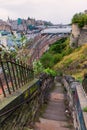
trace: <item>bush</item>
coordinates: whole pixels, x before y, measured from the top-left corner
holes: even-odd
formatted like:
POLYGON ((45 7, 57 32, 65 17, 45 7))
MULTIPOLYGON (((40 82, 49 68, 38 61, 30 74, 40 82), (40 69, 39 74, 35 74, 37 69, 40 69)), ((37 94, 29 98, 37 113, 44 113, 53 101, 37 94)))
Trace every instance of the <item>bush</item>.
POLYGON ((50 67, 48 68, 52 68, 55 64, 61 60, 62 60, 63 56, 70 54, 72 51, 72 50, 69 46, 69 39, 64 38, 60 40, 51 45, 49 50, 42 56, 40 60, 44 67, 46 68, 50 67))
POLYGON ((51 68, 54 64, 53 60, 54 62, 54 58, 52 54, 47 52, 48 53, 46 53, 42 56, 40 60, 44 67, 47 68, 47 67, 51 68))
POLYGON ((72 19, 72 24, 75 23, 77 23, 80 28, 81 28, 85 25, 87 25, 87 14, 81 13, 77 13, 79 14, 75 14, 72 19))
POLYGON ((48 68, 44 70, 44 74, 45 73, 48 75, 55 77, 57 74, 55 71, 49 68, 48 68))
POLYGON ((56 64, 58 62, 62 59, 62 55, 60 54, 56 54, 52 57, 54 57, 53 62, 54 60, 54 64, 56 64))
POLYGON ((35 76, 38 75, 43 72, 44 69, 42 63, 40 61, 36 61, 36 59, 33 63, 33 68, 35 76))
POLYGON ((87 112, 87 107, 84 107, 83 110, 85 112, 87 112))

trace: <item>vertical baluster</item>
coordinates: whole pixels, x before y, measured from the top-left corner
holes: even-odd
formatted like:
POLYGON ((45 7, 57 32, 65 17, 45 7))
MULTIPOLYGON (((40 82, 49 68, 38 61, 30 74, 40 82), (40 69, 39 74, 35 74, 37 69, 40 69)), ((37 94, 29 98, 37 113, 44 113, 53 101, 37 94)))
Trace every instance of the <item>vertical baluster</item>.
POLYGON ((4 97, 6 97, 6 92, 5 94, 4 86, 3 86, 1 78, 0 79, 0 83, 2 90, 4 97))
POLYGON ((21 74, 22 78, 22 82, 24 86, 24 71, 23 62, 21 60, 21 66, 22 74, 21 72, 22 76, 21 74))
POLYGON ((28 64, 28 82, 30 79, 30 69, 28 64))
POLYGON ((14 65, 15 63, 15 65, 17 77, 18 85, 20 88, 20 83, 18 70, 18 64, 16 63, 16 59, 14 65))
POLYGON ((5 70, 3 62, 1 60, 1 65, 3 72, 6 83, 9 94, 11 94, 10 88, 8 82, 5 70))
POLYGON ((22 63, 23 69, 23 79, 25 85, 26 83, 26 74, 25 65, 26 64, 22 63))
POLYGON ((27 78, 27 83, 28 81, 28 65, 26 65, 26 70, 27 68, 26 72, 27 78))
POLYGON ((8 69, 11 82, 13 91, 15 91, 14 86, 13 80, 11 74, 11 70, 10 65, 9 67, 10 60, 9 62, 7 61, 6 61, 8 69))
POLYGON ((17 84, 15 73, 14 66, 14 62, 10 57, 11 63, 11 64, 13 75, 14 80, 16 89, 18 89, 17 84))
POLYGON ((21 66, 21 64, 18 60, 19 67, 20 79, 19 77, 20 83, 23 87, 22 77, 22 74, 21 69, 22 71, 21 66))
POLYGON ((32 68, 30 68, 31 79, 35 78, 34 77, 34 73, 32 68))
POLYGON ((25 83, 27 83, 27 65, 25 63, 25 83))

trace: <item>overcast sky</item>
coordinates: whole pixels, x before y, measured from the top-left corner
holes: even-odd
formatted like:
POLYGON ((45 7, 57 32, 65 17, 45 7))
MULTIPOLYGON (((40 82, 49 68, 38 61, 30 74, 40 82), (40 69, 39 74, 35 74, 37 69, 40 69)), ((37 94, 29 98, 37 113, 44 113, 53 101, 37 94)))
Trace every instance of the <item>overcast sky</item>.
POLYGON ((29 17, 34 18, 39 20, 43 19, 42 20, 52 21, 51 22, 56 24, 61 23, 70 23, 72 17, 75 13, 82 12, 87 9, 87 0, 0 0, 0 19, 2 19, 6 20, 8 16, 13 19, 20 17, 21 18, 25 18, 29 17))

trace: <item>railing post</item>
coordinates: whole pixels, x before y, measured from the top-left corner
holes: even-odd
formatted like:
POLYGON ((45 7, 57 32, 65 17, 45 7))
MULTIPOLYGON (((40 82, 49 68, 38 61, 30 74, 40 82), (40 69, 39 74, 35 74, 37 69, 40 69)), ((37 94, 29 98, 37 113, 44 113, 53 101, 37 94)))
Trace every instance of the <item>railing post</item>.
POLYGON ((24 78, 24 84, 26 84, 26 67, 24 62, 24 64, 22 63, 23 64, 23 68, 24 78))
POLYGON ((29 77, 28 70, 28 65, 26 65, 27 70, 26 75, 27 73, 27 82, 29 81, 28 78, 29 78, 28 75, 29 77))
POLYGON ((10 56, 12 70, 13 74, 13 76, 15 84, 16 89, 18 89, 17 84, 15 73, 14 67, 13 63, 14 65, 14 60, 13 62, 10 56))
POLYGON ((24 71, 23 62, 21 60, 21 66, 22 74, 21 72, 22 76, 21 74, 22 78, 22 82, 24 86, 25 83, 24 82, 25 75, 24 77, 24 71))
POLYGON ((5 94, 4 86, 3 86, 1 78, 0 79, 0 83, 2 90, 4 97, 6 97, 6 92, 5 94))
POLYGON ((18 71, 18 63, 17 65, 16 60, 13 61, 15 61, 14 65, 15 64, 16 71, 18 83, 19 87, 21 87, 20 84, 19 76, 18 71))
POLYGON ((18 61, 19 66, 20 78, 21 85, 23 85, 22 74, 21 69, 22 71, 21 63, 22 62, 18 61))
POLYGON ((6 60, 7 66, 8 69, 11 82, 13 91, 15 91, 13 82, 11 74, 11 71, 9 65, 9 61, 6 60))
POLYGON ((11 94, 10 88, 8 83, 7 76, 6 75, 4 66, 2 61, 1 60, 1 65, 3 72, 6 83, 9 94, 11 94))

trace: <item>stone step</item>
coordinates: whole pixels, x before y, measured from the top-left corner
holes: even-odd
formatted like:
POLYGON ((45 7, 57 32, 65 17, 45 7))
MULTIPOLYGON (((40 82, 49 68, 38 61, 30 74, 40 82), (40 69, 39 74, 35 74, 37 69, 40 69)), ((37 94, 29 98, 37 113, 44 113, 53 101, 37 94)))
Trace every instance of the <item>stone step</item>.
POLYGON ((66 122, 61 121, 63 122, 59 121, 57 121, 45 119, 41 118, 40 121, 41 122, 36 124, 37 128, 34 130, 68 130, 70 129, 66 127, 68 127, 66 122))
POLYGON ((38 123, 36 123, 36 128, 33 130, 71 130, 71 128, 69 128, 69 123, 68 125, 67 119, 65 115, 65 107, 64 100, 63 87, 61 86, 62 85, 57 83, 56 86, 55 90, 53 90, 53 91, 50 95, 50 99, 47 107, 43 115, 42 114, 42 118, 39 118, 40 122, 38 123))
POLYGON ((59 115, 55 114, 45 113, 43 116, 43 118, 52 120, 61 121, 66 121, 66 117, 64 117, 64 115, 60 113, 59 115))

